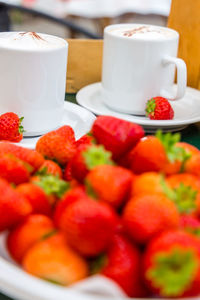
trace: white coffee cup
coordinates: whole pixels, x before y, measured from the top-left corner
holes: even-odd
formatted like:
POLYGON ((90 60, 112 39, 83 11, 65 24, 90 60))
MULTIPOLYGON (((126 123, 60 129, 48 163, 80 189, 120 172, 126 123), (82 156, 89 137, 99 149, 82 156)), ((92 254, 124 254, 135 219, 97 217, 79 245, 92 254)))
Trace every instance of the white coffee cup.
POLYGON ((107 106, 114 110, 125 113, 130 113, 138 115, 144 115, 147 100, 157 96, 165 97, 172 100, 176 100, 183 97, 186 89, 187 73, 186 66, 183 60, 176 57, 178 49, 179 35, 176 31, 168 28, 156 26, 139 24, 119 24, 106 27, 104 31, 103 69, 102 74, 102 99, 107 106), (177 87, 176 91, 172 90, 174 81, 175 67, 177 68, 177 87))
POLYGON ((34 136, 39 135, 59 127, 61 123, 63 115, 65 94, 66 76, 68 48, 68 43, 63 39, 54 36, 43 34, 39 34, 32 32, 23 33, 19 32, 5 32, 0 34, 0 113, 11 112, 17 113, 20 117, 24 117, 23 124, 25 131, 24 136, 34 136))

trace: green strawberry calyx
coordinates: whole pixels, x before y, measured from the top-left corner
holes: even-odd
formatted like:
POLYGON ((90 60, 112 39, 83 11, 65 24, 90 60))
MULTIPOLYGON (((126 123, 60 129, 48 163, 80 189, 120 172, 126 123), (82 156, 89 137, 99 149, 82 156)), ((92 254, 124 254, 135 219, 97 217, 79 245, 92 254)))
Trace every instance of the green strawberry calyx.
POLYGON ((191 157, 191 153, 190 153, 183 148, 181 147, 176 146, 177 143, 180 142, 181 138, 181 135, 178 133, 173 134, 169 132, 165 134, 161 132, 163 131, 162 130, 158 130, 156 133, 156 137, 160 140, 164 147, 169 161, 170 162, 172 163, 176 161, 180 161, 182 163, 181 167, 180 172, 183 172, 186 161, 191 157))
POLYGON ((175 188, 170 188, 166 183, 163 177, 161 179, 161 184, 164 192, 167 197, 173 201, 177 208, 180 214, 189 214, 195 211, 197 207, 196 200, 197 195, 197 191, 190 186, 188 186, 182 183, 177 187, 175 188))
POLYGON ((22 122, 24 119, 24 117, 20 117, 22 118, 19 118, 19 126, 18 130, 19 134, 26 132, 25 131, 23 125, 22 127, 22 122))
POLYGON ((61 198, 66 191, 70 188, 70 183, 63 180, 56 176, 50 175, 52 174, 46 174, 48 175, 39 176, 39 179, 41 180, 34 182, 43 189, 47 195, 52 195, 52 194, 58 197, 59 198, 61 198))
POLYGON ((96 258, 91 260, 89 264, 89 266, 90 274, 93 275, 97 273, 101 272, 101 271, 108 263, 108 258, 106 254, 102 254, 100 255, 96 258))
POLYGON ((146 108, 145 112, 146 110, 146 114, 147 118, 149 116, 154 116, 154 114, 156 107, 156 100, 154 98, 150 98, 152 99, 148 100, 146 108))
POLYGON ((166 297, 176 297, 180 296, 190 287, 196 276, 199 266, 199 261, 195 253, 192 249, 185 249, 181 247, 176 246, 169 251, 161 252, 157 253, 153 258, 153 263, 152 267, 148 270, 146 274, 147 278, 151 281, 154 287, 159 289, 161 296, 166 297))
POLYGON ((114 163, 111 158, 112 154, 111 152, 105 150, 105 148, 101 145, 93 145, 89 147, 82 153, 82 154, 85 160, 86 165, 89 170, 91 170, 95 167, 99 165, 114 165, 114 163))

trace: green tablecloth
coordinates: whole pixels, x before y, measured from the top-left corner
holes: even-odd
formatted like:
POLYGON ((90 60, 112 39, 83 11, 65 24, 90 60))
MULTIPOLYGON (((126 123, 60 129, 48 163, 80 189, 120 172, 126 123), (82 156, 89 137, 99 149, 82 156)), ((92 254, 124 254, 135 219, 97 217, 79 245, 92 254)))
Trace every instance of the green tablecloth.
MULTIPOLYGON (((181 132, 182 140, 183 141, 187 142, 199 148, 200 150, 200 125, 198 126, 195 124, 189 126, 181 132)), ((76 101, 75 94, 68 94, 67 96, 67 100, 71 102, 76 103, 76 101)), ((12 300, 12 299, 2 294, 0 294, 0 300, 12 300)))

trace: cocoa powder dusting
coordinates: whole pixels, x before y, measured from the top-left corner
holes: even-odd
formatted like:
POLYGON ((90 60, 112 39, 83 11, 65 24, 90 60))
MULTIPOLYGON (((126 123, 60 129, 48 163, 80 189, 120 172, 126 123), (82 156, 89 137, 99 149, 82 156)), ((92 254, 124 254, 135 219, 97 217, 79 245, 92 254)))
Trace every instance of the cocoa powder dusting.
POLYGON ((35 32, 24 32, 22 33, 18 33, 22 36, 23 36, 27 34, 28 34, 34 39, 41 40, 45 41, 42 37, 35 32))

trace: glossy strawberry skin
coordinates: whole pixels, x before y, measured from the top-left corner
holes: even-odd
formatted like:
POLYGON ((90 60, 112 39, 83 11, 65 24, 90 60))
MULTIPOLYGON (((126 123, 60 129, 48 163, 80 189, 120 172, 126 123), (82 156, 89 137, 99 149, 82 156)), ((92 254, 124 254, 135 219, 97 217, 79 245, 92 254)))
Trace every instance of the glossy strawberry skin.
POLYGON ((168 120, 173 119, 174 116, 174 112, 172 107, 171 106, 171 105, 167 99, 162 97, 155 97, 151 99, 147 102, 146 113, 146 115, 152 120, 168 120))
POLYGON ((14 142, 19 142, 23 137, 21 124, 21 120, 18 116, 18 115, 12 112, 7 112, 9 113, 2 114, 0 117, 0 140, 6 140, 14 142))
POLYGON ((180 220, 179 214, 177 209, 175 205, 171 200, 167 198, 162 194, 146 194, 142 195, 138 195, 132 198, 126 205, 123 212, 123 218, 126 229, 132 239, 138 243, 145 244, 151 240, 154 236, 166 230, 174 229, 178 228, 180 220))
POLYGON ((103 144, 107 150, 112 152, 114 159, 118 159, 133 148, 137 143, 144 135, 144 132, 141 126, 134 124, 130 122, 113 117, 109 116, 99 116, 95 121, 92 128, 92 132, 98 143, 103 144))
POLYGON ((168 162, 168 160, 164 147, 161 142, 157 137, 151 136, 147 136, 147 137, 141 140, 135 147, 131 152, 130 157, 131 155, 131 160, 129 157, 131 164, 131 169, 134 173, 139 174, 143 173, 144 172, 157 172, 164 168, 164 167, 168 162))
POLYGON ((112 236, 116 229, 117 223, 117 217, 113 210, 110 207, 103 203, 101 203, 89 198, 85 199, 79 200, 66 207, 61 216, 59 222, 59 228, 64 232, 68 242, 70 246, 84 256, 89 257, 94 256, 99 254, 107 248, 110 240, 112 236))
POLYGON ((11 255, 16 261, 20 263, 28 249, 37 242, 42 240, 45 236, 52 233, 55 229, 52 220, 46 216, 38 214, 34 214, 27 217, 15 227, 12 229, 8 235, 7 240, 7 247, 11 255))
POLYGON ((125 292, 129 297, 139 297, 144 296, 145 293, 143 288, 141 286, 140 270, 141 264, 141 260, 139 251, 135 245, 131 243, 127 238, 122 235, 115 234, 112 239, 108 250, 105 255, 105 265, 101 271, 102 274, 111 279, 115 281, 125 292))
POLYGON ((59 130, 52 131, 42 136, 38 141, 36 145, 36 150, 44 156, 45 158, 56 161, 63 166, 65 166, 70 159, 72 158, 76 151, 76 147, 74 134, 72 134, 72 128, 69 126, 64 126, 58 129, 59 130))
POLYGON ((40 278, 57 284, 67 286, 78 281, 87 277, 89 272, 87 262, 80 256, 69 247, 64 237, 61 233, 57 233, 52 236, 41 241, 35 244, 28 250, 23 259, 22 264, 23 267, 27 272, 40 278))
POLYGON ((105 165, 101 165, 103 166, 98 166, 89 172, 85 179, 86 185, 89 189, 93 191, 97 198, 108 203, 115 208, 119 207, 127 200, 130 195, 132 180, 133 182, 133 177, 132 173, 128 170, 124 168, 117 166, 105 165))
POLYGON ((33 172, 37 171, 44 161, 44 157, 39 153, 37 151, 26 148, 21 147, 17 145, 9 143, 10 142, 1 142, 0 145, 0 155, 7 154, 12 154, 14 155, 21 160, 30 165, 33 167, 33 172))
POLYGON ((17 185, 21 183, 28 182, 30 177, 30 171, 32 171, 32 167, 30 165, 26 164, 22 161, 12 154, 2 154, 0 157, 0 176, 8 181, 17 185))
POLYGON ((32 212, 32 210, 31 206, 27 200, 14 190, 6 180, 0 178, 0 191, 1 189, 0 198, 0 231, 7 229, 12 226, 14 225, 32 212))
POLYGON ((155 268, 155 256, 160 255, 170 255, 170 252, 174 250, 185 251, 189 250, 191 252, 196 256, 198 266, 195 277, 190 285, 186 287, 184 291, 180 294, 173 297, 186 297, 195 296, 199 295, 200 291, 200 244, 198 239, 192 235, 188 233, 181 230, 166 231, 156 237, 152 239, 150 243, 145 251, 143 259, 143 267, 144 277, 146 281, 147 286, 152 292, 154 296, 167 297, 167 295, 164 295, 161 289, 159 289, 152 279, 149 278, 148 273, 151 268, 155 268))
POLYGON ((61 167, 56 163, 54 161, 50 160, 45 160, 38 171, 40 173, 52 174, 52 175, 57 176, 60 178, 64 177, 63 176, 61 167))
POLYGON ((16 191, 25 198, 29 202, 32 207, 33 213, 38 213, 47 215, 51 215, 52 211, 52 208, 48 199, 48 197, 42 189, 38 186, 32 183, 25 183, 17 186, 16 191))

